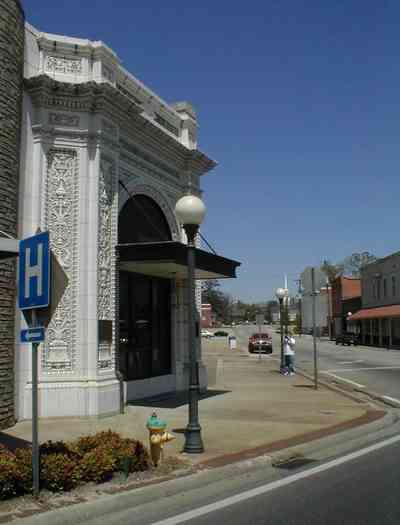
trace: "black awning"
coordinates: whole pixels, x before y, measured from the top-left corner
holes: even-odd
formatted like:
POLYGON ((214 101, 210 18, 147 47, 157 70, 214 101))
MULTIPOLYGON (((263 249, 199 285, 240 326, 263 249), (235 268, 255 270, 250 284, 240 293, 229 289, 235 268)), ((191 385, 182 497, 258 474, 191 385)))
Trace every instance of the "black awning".
POLYGON ((1 237, 0 238, 0 259, 4 259, 12 257, 18 256, 19 252, 19 242, 18 240, 1 237))
MULTIPOLYGON (((122 244, 116 246, 117 251, 118 249, 120 260, 120 269, 137 273, 154 276, 170 278, 186 278, 187 274, 187 245, 179 242, 171 241, 163 242, 122 244)), ((236 269, 241 263, 195 248, 196 260, 196 266, 195 275, 196 279, 211 279, 236 278, 236 269)))

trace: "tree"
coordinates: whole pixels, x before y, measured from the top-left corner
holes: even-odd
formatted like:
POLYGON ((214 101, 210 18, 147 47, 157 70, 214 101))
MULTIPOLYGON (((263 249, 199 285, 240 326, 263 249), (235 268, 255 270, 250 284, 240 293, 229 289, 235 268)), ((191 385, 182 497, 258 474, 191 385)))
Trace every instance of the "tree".
POLYGON ((364 252, 354 253, 350 256, 346 257, 343 262, 344 274, 352 277, 359 278, 361 275, 361 271, 364 266, 373 262, 377 260, 375 256, 367 251, 364 252))
POLYGON ((202 303, 206 303, 211 304, 213 310, 219 319, 226 322, 230 320, 232 308, 232 299, 229 294, 223 292, 219 289, 220 285, 219 281, 213 280, 202 281, 202 303))
POLYGON ((322 272, 326 275, 329 284, 332 284, 339 276, 343 275, 344 268, 343 263, 334 264, 328 260, 324 260, 323 263, 320 268, 322 272))

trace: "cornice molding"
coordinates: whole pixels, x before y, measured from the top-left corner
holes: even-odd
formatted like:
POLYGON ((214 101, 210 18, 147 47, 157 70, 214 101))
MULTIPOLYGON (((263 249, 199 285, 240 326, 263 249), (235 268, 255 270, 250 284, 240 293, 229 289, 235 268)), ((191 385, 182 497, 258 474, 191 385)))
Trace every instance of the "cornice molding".
POLYGON ((164 131, 149 119, 142 115, 142 107, 133 101, 109 83, 99 83, 92 81, 76 84, 57 81, 45 74, 25 80, 25 89, 30 94, 33 106, 42 108, 76 112, 97 113, 105 116, 125 130, 132 130, 134 136, 155 150, 160 152, 173 160, 180 169, 188 169, 197 175, 201 175, 216 167, 216 162, 208 158, 202 151, 189 149, 164 131))

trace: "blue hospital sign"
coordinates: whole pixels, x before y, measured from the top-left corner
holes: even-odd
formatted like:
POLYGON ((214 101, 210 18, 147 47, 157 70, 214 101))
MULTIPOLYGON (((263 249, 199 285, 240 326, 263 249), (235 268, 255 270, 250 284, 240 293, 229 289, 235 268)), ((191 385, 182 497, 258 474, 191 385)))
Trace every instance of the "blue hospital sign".
POLYGON ((50 301, 50 258, 49 235, 47 231, 20 241, 19 257, 19 284, 18 289, 19 309, 25 309, 42 308, 48 306, 50 301))

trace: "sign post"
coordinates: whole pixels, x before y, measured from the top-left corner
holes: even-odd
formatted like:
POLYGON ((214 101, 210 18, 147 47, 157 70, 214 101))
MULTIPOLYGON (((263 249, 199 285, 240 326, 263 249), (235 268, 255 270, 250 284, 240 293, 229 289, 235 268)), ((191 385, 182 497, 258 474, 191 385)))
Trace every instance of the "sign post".
POLYGON ((44 328, 38 326, 37 309, 48 307, 50 303, 50 255, 49 232, 44 232, 20 241, 19 252, 20 257, 19 266, 19 275, 18 298, 20 310, 32 310, 31 325, 29 329, 21 331, 21 342, 32 342, 32 460, 33 492, 34 498, 39 496, 39 450, 38 427, 38 347, 40 342, 44 340, 44 328))
MULTIPOLYGON (((264 318, 263 314, 258 313, 257 315, 256 313, 256 323, 258 327, 258 333, 261 334, 261 325, 263 324, 264 318)), ((259 350, 258 355, 258 360, 261 361, 261 353, 259 350)))

